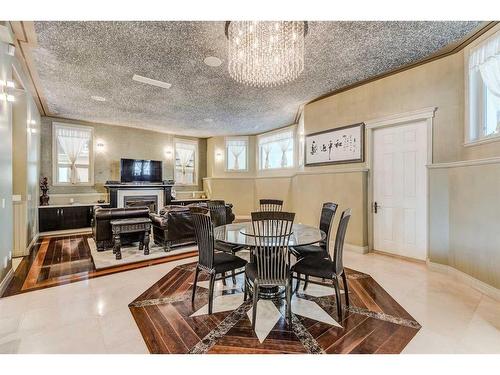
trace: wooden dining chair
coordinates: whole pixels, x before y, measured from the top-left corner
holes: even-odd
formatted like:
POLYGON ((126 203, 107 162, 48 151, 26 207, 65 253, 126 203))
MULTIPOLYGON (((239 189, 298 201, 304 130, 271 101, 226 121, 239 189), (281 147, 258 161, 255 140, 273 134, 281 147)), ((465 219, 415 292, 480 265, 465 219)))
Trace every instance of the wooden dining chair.
MULTIPOLYGON (((349 298, 347 278, 343 264, 343 253, 346 231, 351 215, 351 209, 346 209, 342 214, 338 227, 333 252, 333 259, 316 256, 309 256, 301 259, 291 269, 292 275, 295 274, 299 275, 293 277, 300 281, 300 275, 305 275, 308 280, 309 276, 318 278, 331 280, 333 286, 335 290, 338 319, 342 321, 342 312, 340 291, 339 284, 339 279, 342 279, 346 305, 349 306, 349 298)), ((326 240, 327 249, 329 249, 331 230, 326 240)), ((312 279, 308 281, 314 284, 324 285, 323 282, 314 281, 312 279)))
MULTIPOLYGON (((226 205, 224 200, 211 200, 207 202, 207 206, 210 212, 210 216, 212 220, 214 227, 222 226, 227 224, 227 216, 226 205)), ((234 255, 239 251, 244 249, 244 246, 237 245, 233 245, 223 242, 216 240, 215 245, 215 250, 230 253, 234 255)), ((233 284, 236 284, 236 279, 235 272, 233 269, 232 274, 231 272, 233 284)), ((225 284, 225 279, 223 279, 223 280, 225 284)))
POLYGON ((288 245, 292 230, 295 214, 287 212, 252 212, 253 235, 255 236, 255 245, 252 262, 248 263, 245 268, 244 297, 246 301, 248 294, 248 289, 252 286, 253 300, 253 304, 252 327, 255 331, 257 304, 259 297, 259 288, 266 287, 280 286, 285 287, 286 299, 286 314, 290 325, 292 316, 291 307, 292 286, 290 268, 290 256, 288 245))
POLYGON ((232 254, 221 252, 215 252, 215 244, 213 226, 212 220, 208 214, 198 212, 199 207, 193 207, 193 211, 190 207, 196 240, 198 246, 199 256, 198 262, 196 266, 195 274, 192 293, 192 302, 194 302, 197 285, 197 281, 200 271, 208 272, 210 276, 209 287, 209 303, 208 312, 212 315, 213 305, 213 296, 215 281, 225 279, 225 272, 233 271, 237 269, 245 267, 247 262, 243 259, 232 254), (222 275, 218 279, 217 275, 222 275))
POLYGON ((272 212, 278 211, 282 211, 283 204, 283 200, 273 199, 260 199, 259 203, 260 205, 260 211, 274 211, 272 212))

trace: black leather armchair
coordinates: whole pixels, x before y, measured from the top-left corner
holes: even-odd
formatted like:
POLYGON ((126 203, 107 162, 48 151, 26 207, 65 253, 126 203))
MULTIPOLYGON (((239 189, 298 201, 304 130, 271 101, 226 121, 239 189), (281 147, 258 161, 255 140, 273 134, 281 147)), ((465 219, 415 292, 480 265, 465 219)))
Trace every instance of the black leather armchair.
MULTIPOLYGON (((160 210, 160 214, 150 213, 150 218, 152 221, 154 243, 163 247, 165 251, 170 251, 172 247, 196 243, 194 228, 189 208, 194 206, 207 208, 207 203, 197 203, 186 206, 169 205, 160 210)), ((233 223, 235 216, 232 210, 232 204, 226 204, 227 223, 233 223)))
MULTIPOLYGON (((92 229, 93 237, 96 243, 98 251, 102 251, 113 246, 113 240, 111 224, 110 225, 111 220, 133 218, 149 218, 149 208, 145 207, 115 208, 108 208, 96 207, 94 210, 94 214, 92 220, 92 229)), ((129 234, 127 235, 123 234, 121 240, 122 244, 125 244, 139 241, 140 234, 129 234)))

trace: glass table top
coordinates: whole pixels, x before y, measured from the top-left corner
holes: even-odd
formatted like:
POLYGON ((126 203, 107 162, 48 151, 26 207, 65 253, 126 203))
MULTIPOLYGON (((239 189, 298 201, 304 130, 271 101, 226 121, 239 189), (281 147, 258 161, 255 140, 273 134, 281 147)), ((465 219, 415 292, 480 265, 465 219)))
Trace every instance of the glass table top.
MULTIPOLYGON (((215 239, 230 244, 248 246, 255 246, 255 238, 252 236, 253 232, 252 222, 247 222, 235 223, 216 227, 214 230, 215 239)), ((325 239, 327 234, 315 227, 302 224, 293 224, 292 231, 289 242, 289 246, 301 246, 313 244, 325 239)))

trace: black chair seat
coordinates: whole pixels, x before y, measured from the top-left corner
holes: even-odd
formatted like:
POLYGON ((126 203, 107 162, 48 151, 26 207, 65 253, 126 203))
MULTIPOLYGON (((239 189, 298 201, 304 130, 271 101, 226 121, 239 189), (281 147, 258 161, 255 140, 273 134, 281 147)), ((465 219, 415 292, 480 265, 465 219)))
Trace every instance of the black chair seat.
POLYGON ((213 266, 214 266, 216 273, 224 273, 228 271, 244 267, 247 262, 243 259, 234 255, 223 252, 215 253, 214 256, 213 266))
POLYGON ((231 253, 244 249, 244 246, 238 245, 233 245, 219 241, 217 240, 215 243, 215 250, 224 252, 229 253, 231 253))
POLYGON ((291 252, 298 258, 303 258, 309 256, 319 256, 323 258, 329 258, 329 254, 325 248, 317 245, 305 245, 303 246, 298 246, 290 248, 291 252))
POLYGON ((307 257, 300 260, 292 267, 292 271, 297 273, 322 278, 332 279, 334 276, 334 263, 328 259, 320 257, 307 257))
POLYGON ((248 278, 249 279, 253 282, 257 276, 257 267, 255 263, 247 263, 245 267, 245 273, 248 278))

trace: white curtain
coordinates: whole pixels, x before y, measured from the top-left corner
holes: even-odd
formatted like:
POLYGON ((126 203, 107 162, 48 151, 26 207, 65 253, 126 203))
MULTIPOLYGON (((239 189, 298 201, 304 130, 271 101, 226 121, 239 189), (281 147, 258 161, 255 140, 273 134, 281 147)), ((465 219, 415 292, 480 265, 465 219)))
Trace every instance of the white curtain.
POLYGON ((178 182, 183 183, 192 183, 192 181, 186 181, 186 175, 189 168, 191 173, 192 173, 194 169, 194 165, 189 165, 190 161, 194 159, 195 147, 191 145, 185 144, 176 144, 175 152, 176 152, 176 169, 180 172, 181 176, 179 176, 181 181, 178 182), (178 159, 178 165, 177 163, 178 159))
POLYGON ((286 168, 288 166, 287 153, 288 150, 291 144, 291 139, 286 139, 279 142, 279 143, 282 154, 281 161, 281 166, 282 168, 286 168))
POLYGON ((186 174, 186 167, 187 169, 189 163, 192 159, 194 154, 194 150, 186 148, 179 148, 176 150, 179 161, 180 167, 182 174, 186 174))
POLYGON ((269 164, 269 156, 271 149, 272 144, 268 143, 266 145, 265 143, 262 147, 264 154, 264 169, 269 169, 270 165, 269 164))
POLYGON ((281 158, 281 167, 287 167, 290 161, 288 160, 287 153, 290 147, 293 143, 294 131, 292 130, 286 130, 281 132, 273 133, 268 135, 264 135, 259 138, 259 145, 262 149, 264 158, 263 169, 267 169, 270 167, 269 163, 269 157, 272 147, 279 147, 282 155, 281 158))
POLYGON ((65 155, 67 156, 71 165, 70 170, 70 183, 75 184, 79 182, 79 178, 76 163, 86 144, 90 139, 90 132, 88 131, 75 128, 57 128, 57 138, 60 146, 65 155))
POLYGON ((469 70, 474 70, 478 69, 481 75, 482 80, 491 93, 500 98, 500 31, 491 37, 484 43, 475 48, 470 56, 469 65, 469 70))
POLYGON ((241 154, 245 151, 246 151, 247 143, 245 140, 228 140, 227 142, 228 152, 229 150, 228 155, 232 155, 234 167, 235 171, 240 169, 239 164, 239 158, 241 154))

